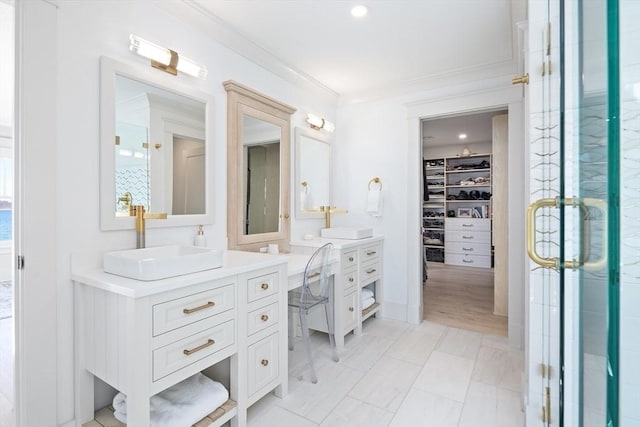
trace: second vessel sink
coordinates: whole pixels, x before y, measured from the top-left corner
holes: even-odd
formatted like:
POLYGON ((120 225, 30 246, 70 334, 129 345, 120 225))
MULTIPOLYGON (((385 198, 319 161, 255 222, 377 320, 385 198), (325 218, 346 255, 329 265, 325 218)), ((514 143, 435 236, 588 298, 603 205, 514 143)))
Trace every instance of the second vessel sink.
POLYGON ((103 257, 103 268, 105 272, 133 279, 146 281, 162 279, 221 267, 223 260, 223 251, 192 246, 172 245, 139 249, 116 251, 105 253, 103 257))
POLYGON ((373 235, 373 229, 369 227, 333 227, 331 228, 325 228, 321 229, 321 237, 327 238, 344 239, 355 240, 370 237, 373 235))

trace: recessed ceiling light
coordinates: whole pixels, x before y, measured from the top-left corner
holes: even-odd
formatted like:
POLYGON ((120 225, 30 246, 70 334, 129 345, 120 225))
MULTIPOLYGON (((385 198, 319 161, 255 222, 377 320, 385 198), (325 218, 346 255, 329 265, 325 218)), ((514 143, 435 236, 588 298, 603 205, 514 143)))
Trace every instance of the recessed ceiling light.
POLYGON ((461 140, 463 140, 467 138, 467 134, 463 133, 462 133, 458 135, 458 138, 461 140))
POLYGON ((362 5, 357 5, 351 8, 351 15, 354 17, 359 18, 363 17, 367 14, 368 10, 366 6, 362 5))

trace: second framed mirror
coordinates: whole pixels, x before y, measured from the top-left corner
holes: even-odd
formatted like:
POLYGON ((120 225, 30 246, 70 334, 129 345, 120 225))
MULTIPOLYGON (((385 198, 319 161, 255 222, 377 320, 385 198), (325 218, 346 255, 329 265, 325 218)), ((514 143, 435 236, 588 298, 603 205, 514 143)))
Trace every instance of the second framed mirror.
POLYGON ((276 243, 284 251, 288 250, 290 225, 290 176, 289 172, 290 158, 290 119, 295 109, 232 81, 228 81, 223 84, 227 92, 228 117, 227 142, 228 161, 227 216, 227 233, 229 241, 229 249, 254 251, 271 243, 276 243))

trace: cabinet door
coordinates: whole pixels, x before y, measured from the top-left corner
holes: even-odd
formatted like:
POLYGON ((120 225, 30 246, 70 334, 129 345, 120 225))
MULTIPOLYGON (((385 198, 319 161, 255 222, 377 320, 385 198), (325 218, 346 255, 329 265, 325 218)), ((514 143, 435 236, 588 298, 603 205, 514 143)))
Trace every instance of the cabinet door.
POLYGON ((279 351, 278 347, 279 339, 279 334, 275 333, 253 344, 248 347, 248 393, 250 397, 255 393, 278 379, 279 367, 279 351))
POLYGON ((356 324, 356 318, 358 307, 359 307, 357 299, 357 292, 353 292, 344 296, 343 303, 343 313, 342 317, 343 335, 355 328, 356 324))

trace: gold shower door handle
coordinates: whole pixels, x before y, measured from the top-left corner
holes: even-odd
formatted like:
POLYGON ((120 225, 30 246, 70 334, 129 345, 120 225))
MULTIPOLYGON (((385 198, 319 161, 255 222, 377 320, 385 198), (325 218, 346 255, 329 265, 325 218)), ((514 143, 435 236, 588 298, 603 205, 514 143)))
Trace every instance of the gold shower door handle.
MULTIPOLYGON (((608 261, 607 256, 607 207, 606 202, 600 199, 588 198, 583 199, 572 197, 570 198, 565 198, 565 206, 581 207, 582 213, 581 220, 585 221, 589 219, 588 207, 594 208, 600 211, 602 215, 602 253, 599 259, 592 262, 582 261, 589 258, 589 244, 583 244, 579 260, 566 260, 563 265, 567 268, 576 269, 582 267, 587 270, 599 270, 606 267, 608 261)), ((536 263, 545 268, 559 269, 560 265, 558 258, 545 258, 539 255, 536 250, 536 214, 539 209, 545 207, 560 207, 560 199, 557 197, 541 199, 531 204, 528 209, 526 222, 527 230, 527 251, 530 258, 536 263)), ((584 242, 588 242, 588 236, 584 236, 584 242)))
POLYGON ((545 268, 558 269, 559 267, 559 262, 558 258, 545 258, 539 255, 536 250, 536 214, 539 209, 546 207, 559 207, 559 198, 544 198, 534 202, 528 207, 526 219, 527 251, 529 256, 533 262, 545 268))

